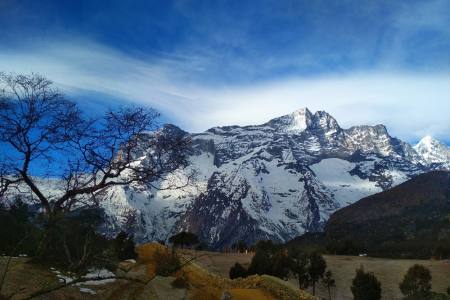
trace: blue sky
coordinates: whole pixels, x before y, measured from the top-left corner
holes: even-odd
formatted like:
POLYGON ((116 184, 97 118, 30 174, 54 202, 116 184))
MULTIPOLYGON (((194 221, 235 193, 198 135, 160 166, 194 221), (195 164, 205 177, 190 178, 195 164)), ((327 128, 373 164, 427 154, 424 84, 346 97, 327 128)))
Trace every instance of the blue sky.
POLYGON ((425 135, 432 135, 448 143, 450 136, 450 0, 414 1, 345 1, 263 1, 94 1, 32 1, 0 0, 0 71, 36 72, 46 75, 65 91, 68 97, 79 100, 85 107, 114 105, 124 100, 152 106, 164 113, 164 119, 190 131, 201 131, 215 125, 256 124, 305 106, 313 110, 325 110, 333 114, 342 126, 384 123, 393 135, 413 142, 425 135))

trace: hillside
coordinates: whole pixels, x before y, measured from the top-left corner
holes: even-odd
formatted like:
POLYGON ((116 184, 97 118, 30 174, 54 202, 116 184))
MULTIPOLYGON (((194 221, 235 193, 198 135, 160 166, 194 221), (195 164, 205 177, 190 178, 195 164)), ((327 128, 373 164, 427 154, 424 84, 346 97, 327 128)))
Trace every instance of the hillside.
POLYGON ((394 188, 362 199, 355 203, 337 211, 331 216, 325 227, 326 240, 330 243, 335 243, 337 248, 344 243, 351 244, 360 251, 375 255, 426 257, 434 256, 441 257, 450 257, 450 171, 435 171, 420 175, 394 188))

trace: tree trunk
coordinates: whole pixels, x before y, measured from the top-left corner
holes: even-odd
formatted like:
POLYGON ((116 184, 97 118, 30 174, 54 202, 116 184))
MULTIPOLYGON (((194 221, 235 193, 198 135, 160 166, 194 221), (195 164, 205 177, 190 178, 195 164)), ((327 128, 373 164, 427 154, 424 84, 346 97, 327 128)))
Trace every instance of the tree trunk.
POLYGON ((315 296, 315 280, 312 281, 313 289, 313 296, 315 296))
POLYGON ((331 294, 330 287, 328 284, 327 289, 328 287, 329 300, 331 300, 331 294))

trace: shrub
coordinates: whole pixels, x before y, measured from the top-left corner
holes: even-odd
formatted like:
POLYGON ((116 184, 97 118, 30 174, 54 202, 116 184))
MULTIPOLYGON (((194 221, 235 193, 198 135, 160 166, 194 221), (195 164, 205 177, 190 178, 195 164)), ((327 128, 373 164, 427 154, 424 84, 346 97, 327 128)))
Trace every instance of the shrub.
POLYGON ((431 275, 429 270, 423 266, 416 264, 408 270, 404 277, 402 282, 398 285, 403 295, 408 297, 415 296, 421 297, 425 297, 430 294, 431 290, 431 275))
POLYGON ((44 236, 37 254, 36 261, 42 263, 50 263, 55 266, 73 271, 82 272, 92 267, 97 267, 112 268, 117 262, 117 255, 110 240, 95 231, 97 227, 102 221, 101 216, 98 210, 92 209, 83 209, 67 215, 54 217, 51 223, 44 224, 45 227, 44 236))
POLYGON ((181 262, 178 256, 175 251, 171 251, 166 247, 158 243, 149 243, 147 244, 139 245, 136 249, 138 255, 138 259, 140 263, 147 265, 147 275, 151 277, 156 276, 154 275, 168 276, 172 274, 181 269, 181 262))
POLYGON ((188 281, 183 272, 179 271, 175 273, 175 278, 171 284, 174 288, 185 289, 189 287, 189 285, 188 281))
POLYGON ((381 285, 373 273, 368 273, 364 272, 363 266, 356 270, 356 275, 352 282, 351 290, 355 300, 377 300, 381 299, 381 285))
POLYGON ((148 244, 143 244, 136 247, 136 251, 138 254, 138 259, 141 263, 146 264, 153 264, 155 261, 155 254, 158 252, 168 252, 169 250, 164 246, 158 243, 146 243, 148 244))
POLYGON ((117 254, 118 259, 120 260, 135 259, 137 258, 137 254, 135 251, 135 245, 133 239, 126 234, 125 232, 120 232, 117 236, 114 241, 115 250, 117 254))
POLYGON ((169 242, 173 244, 174 247, 178 246, 182 246, 181 247, 194 245, 199 243, 198 237, 194 234, 189 232, 181 232, 169 238, 169 242))
POLYGON ((176 254, 175 252, 163 251, 157 251, 154 256, 155 260, 156 271, 156 275, 164 276, 168 276, 181 269, 181 262, 179 258, 176 254))
POLYGON ((236 262, 230 269, 229 274, 230 279, 240 278, 244 278, 247 277, 247 270, 240 264, 236 262))
POLYGON ((192 294, 190 298, 190 300, 220 300, 221 298, 221 290, 217 288, 209 286, 205 286, 200 289, 195 289, 192 294))
POLYGON ((42 237, 42 230, 32 223, 32 216, 28 205, 17 198, 9 208, 4 207, 0 207, 0 254, 5 254, 10 256, 14 256, 20 254, 26 254, 30 256, 36 255, 36 250, 42 237))

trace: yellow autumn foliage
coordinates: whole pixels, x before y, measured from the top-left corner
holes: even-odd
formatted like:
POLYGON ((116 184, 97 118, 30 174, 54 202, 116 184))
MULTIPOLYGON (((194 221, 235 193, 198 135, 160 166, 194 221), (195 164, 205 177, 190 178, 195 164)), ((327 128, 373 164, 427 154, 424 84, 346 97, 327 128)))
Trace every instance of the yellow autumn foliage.
MULTIPOLYGON (((272 299, 289 300, 312 300, 317 299, 294 287, 288 283, 278 278, 266 275, 259 276, 255 275, 244 278, 239 278, 233 280, 216 275, 208 271, 194 262, 190 262, 181 269, 173 274, 177 278, 184 278, 189 284, 191 288, 190 297, 191 300, 216 300, 221 299, 222 292, 227 291, 236 299, 274 300, 272 299)), ((147 275, 154 276, 159 265, 172 257, 173 253, 166 247, 157 243, 149 243, 137 247, 136 251, 138 254, 138 262, 146 265, 147 271, 147 275)))

